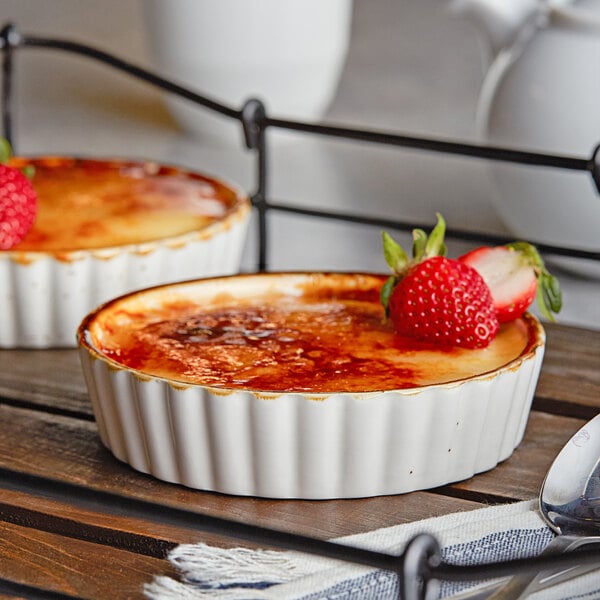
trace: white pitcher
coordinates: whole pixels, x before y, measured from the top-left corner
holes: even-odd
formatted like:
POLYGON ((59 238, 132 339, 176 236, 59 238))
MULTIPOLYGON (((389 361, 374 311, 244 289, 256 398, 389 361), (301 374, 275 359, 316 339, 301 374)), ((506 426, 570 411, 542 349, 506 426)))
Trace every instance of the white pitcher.
MULTIPOLYGON (((588 158, 600 142, 600 0, 455 0, 454 7, 473 18, 483 36, 490 55, 489 67, 484 77, 478 104, 477 125, 483 141, 495 145, 588 158)), ((493 202, 501 219, 516 236, 531 240, 595 251, 600 251, 600 195, 589 173, 494 162, 491 166, 498 193, 493 202)), ((600 263, 584 261, 585 267, 600 275, 600 263)))

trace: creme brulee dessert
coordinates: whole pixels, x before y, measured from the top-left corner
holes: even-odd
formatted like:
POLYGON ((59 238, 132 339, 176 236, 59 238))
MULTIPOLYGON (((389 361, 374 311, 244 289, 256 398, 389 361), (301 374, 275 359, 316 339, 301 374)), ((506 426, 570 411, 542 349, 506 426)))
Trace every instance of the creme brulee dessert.
POLYGON ((485 349, 444 348, 395 334, 379 300, 379 290, 384 279, 374 276, 355 276, 352 286, 345 287, 348 277, 330 275, 325 277, 314 276, 303 283, 301 289, 288 294, 285 285, 276 291, 268 288, 250 297, 235 291, 234 280, 223 280, 216 295, 206 295, 215 285, 198 283, 143 292, 109 304, 89 321, 89 343, 105 357, 135 371, 172 381, 225 388, 270 391, 300 391, 312 393, 361 392, 412 388, 461 380, 495 370, 515 360, 530 348, 534 329, 530 318, 526 317, 504 324, 492 343, 485 349))
POLYGON ((12 158, 9 163, 15 167, 34 166, 31 182, 37 196, 37 213, 32 226, 21 240, 8 249, 0 251, 0 307, 0 348, 50 348, 75 346, 77 328, 84 316, 101 303, 136 289, 183 280, 232 274, 239 271, 251 209, 249 197, 235 186, 200 173, 152 162, 61 157, 12 158))
POLYGON ((509 456, 523 436, 544 351, 544 332, 538 320, 529 314, 503 326, 488 347, 476 349, 442 348, 395 334, 385 317, 378 293, 386 277, 366 274, 298 273, 266 273, 197 280, 138 291, 107 303, 85 317, 78 331, 81 361, 102 442, 119 459, 162 480, 222 493, 280 498, 326 499, 396 494, 443 485, 489 469, 509 456))
POLYGON ((13 158, 10 165, 19 167, 31 164, 35 169, 32 182, 38 196, 38 214, 32 228, 15 249, 19 251, 66 251, 107 248, 171 238, 198 231, 238 210, 247 200, 240 192, 215 179, 173 167, 162 166, 152 162, 96 160, 50 157, 35 159, 13 158))

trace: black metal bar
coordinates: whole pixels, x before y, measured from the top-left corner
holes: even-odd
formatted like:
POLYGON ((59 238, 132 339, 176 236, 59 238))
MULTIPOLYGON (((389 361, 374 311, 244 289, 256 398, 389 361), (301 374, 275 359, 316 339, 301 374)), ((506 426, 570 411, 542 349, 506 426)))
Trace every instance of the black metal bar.
POLYGON ((437 580, 432 576, 432 570, 441 564, 441 549, 436 539, 430 534, 423 533, 415 536, 407 544, 402 554, 402 569, 399 575, 399 599, 404 600, 424 600, 433 596, 429 593, 431 587, 437 584, 437 580))
MULTIPOLYGON (((427 230, 432 224, 413 222, 408 222, 382 217, 377 217, 366 215, 356 215, 318 209, 302 207, 295 205, 278 203, 269 201, 266 207, 270 210, 292 214, 346 222, 405 231, 411 231, 416 228, 427 230)), ((446 237, 460 240, 499 245, 514 241, 514 237, 510 236, 489 234, 453 228, 447 228, 446 237)), ((531 243, 534 243, 539 250, 544 253, 594 260, 600 260, 600 252, 570 248, 548 244, 534 240, 527 240, 531 243)))
POLYGON ((592 176, 596 185, 597 191, 600 192, 600 144, 596 146, 596 147, 593 153, 592 158, 593 163, 592 168, 592 176))
POLYGON ((397 146, 463 156, 538 166, 542 166, 572 170, 592 172, 595 164, 594 157, 584 158, 553 154, 524 151, 496 146, 482 145, 423 137, 410 136, 380 131, 376 131, 323 124, 318 124, 271 118, 267 118, 267 125, 273 127, 325 136, 397 146))
POLYGON ((173 81, 159 76, 152 72, 131 63, 118 58, 111 54, 83 44, 66 40, 25 35, 21 35, 17 45, 24 48, 31 47, 59 50, 87 57, 116 68, 152 85, 187 99, 203 107, 228 117, 241 121, 241 111, 233 108, 206 96, 197 93, 173 81))
POLYGON ((12 124, 12 106, 13 72, 13 46, 18 43, 18 34, 12 25, 8 24, 0 32, 0 48, 3 52, 2 61, 2 129, 3 135, 10 144, 14 152, 14 140, 12 124))
POLYGON ((258 208, 259 244, 259 251, 257 265, 258 271, 263 273, 267 268, 267 261, 269 245, 268 220, 269 207, 268 202, 268 148, 266 134, 266 130, 263 125, 261 129, 257 158, 258 172, 258 187, 254 199, 257 204, 258 208))
POLYGON ((248 148, 256 151, 256 188, 251 201, 257 212, 258 246, 257 270, 262 272, 267 269, 268 237, 267 216, 268 208, 267 195, 268 191, 267 146, 265 131, 266 115, 264 104, 259 99, 250 99, 245 104, 242 110, 242 122, 246 144, 248 148))
POLYGON ((3 577, 0 580, 0 594, 7 597, 20 598, 30 600, 84 600, 81 596, 77 596, 48 590, 33 586, 22 584, 3 577))
POLYGON ((167 506, 135 498, 116 494, 99 489, 94 489, 45 477, 16 472, 0 466, 0 488, 16 491, 39 497, 43 496, 61 502, 67 502, 86 509, 140 519, 151 519, 156 522, 194 530, 290 550, 315 554, 332 559, 349 561, 366 566, 397 572, 401 565, 401 557, 384 553, 357 548, 309 537, 203 514, 174 506, 167 506))

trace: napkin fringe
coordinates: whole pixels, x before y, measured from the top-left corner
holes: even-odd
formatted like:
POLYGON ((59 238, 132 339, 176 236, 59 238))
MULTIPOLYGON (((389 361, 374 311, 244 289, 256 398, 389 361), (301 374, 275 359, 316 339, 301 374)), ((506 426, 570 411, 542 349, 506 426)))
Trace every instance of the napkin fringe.
POLYGON ((172 565, 181 573, 184 583, 180 583, 167 577, 156 578, 154 582, 145 586, 146 596, 150 598, 218 598, 224 600, 248 599, 248 589, 252 589, 253 597, 260 598, 260 589, 287 582, 313 573, 323 567, 323 558, 299 557, 297 553, 239 547, 233 548, 220 548, 202 543, 178 545, 169 553, 168 558, 172 565))
POLYGON ((296 553, 261 549, 250 549, 242 547, 228 548, 213 547, 203 543, 196 544, 183 544, 173 549, 169 554, 168 559, 184 576, 188 581, 212 587, 222 587, 238 585, 242 582, 247 585, 283 583, 311 573, 323 565, 323 559, 307 560, 299 561, 296 553))

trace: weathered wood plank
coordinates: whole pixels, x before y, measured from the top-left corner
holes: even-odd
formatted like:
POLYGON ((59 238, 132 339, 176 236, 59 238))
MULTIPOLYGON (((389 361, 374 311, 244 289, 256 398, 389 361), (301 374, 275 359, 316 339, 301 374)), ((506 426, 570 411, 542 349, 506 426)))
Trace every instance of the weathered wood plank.
POLYGON ((60 536, 26 527, 0 522, 0 572, 4 579, 52 591, 93 600, 104 600, 108 598, 119 600, 143 598, 143 584, 151 581, 154 575, 173 575, 174 571, 167 561, 88 542, 60 536))
MULTIPOLYGON (((573 414, 573 405, 580 405, 590 407, 593 414, 600 411, 600 331, 564 327, 553 324, 545 325, 547 333, 547 344, 542 371, 536 391, 536 408, 547 408, 560 412, 559 404, 565 404, 564 414, 573 414)), ((581 415, 590 418, 592 414, 581 415)))
MULTIPOLYGON (((151 477, 140 474, 115 460, 101 445, 97 437, 94 424, 71 418, 0 405, 0 464, 15 471, 55 478, 96 489, 194 510, 211 515, 324 538, 350 534, 472 507, 477 505, 437 493, 419 492, 405 495, 342 501, 275 501, 266 499, 240 498, 198 491, 161 482, 151 477)), ((547 467, 564 442, 583 423, 576 419, 532 413, 525 440, 513 457, 491 472, 477 476, 465 483, 456 485, 452 494, 463 492, 479 501, 485 501, 488 494, 507 500, 534 497, 547 467)))
POLYGON ((163 559, 167 552, 178 543, 190 543, 207 540, 204 534, 188 529, 171 527, 167 525, 150 521, 84 509, 70 504, 39 495, 33 495, 20 491, 16 491, 0 488, 0 521, 106 545, 163 559))
POLYGON ((67 350, 0 350, 0 398, 16 400, 34 405, 67 411, 74 413, 92 415, 92 411, 82 373, 77 350, 65 349, 67 350))
POLYGON ((0 406, 0 465, 18 472, 53 478, 87 487, 192 510, 209 515, 322 538, 342 536, 455 511, 476 508, 477 504, 469 501, 422 492, 397 496, 338 501, 273 500, 237 497, 194 490, 162 482, 152 477, 141 474, 114 459, 110 453, 101 446, 93 424, 75 419, 12 407, 0 406))

